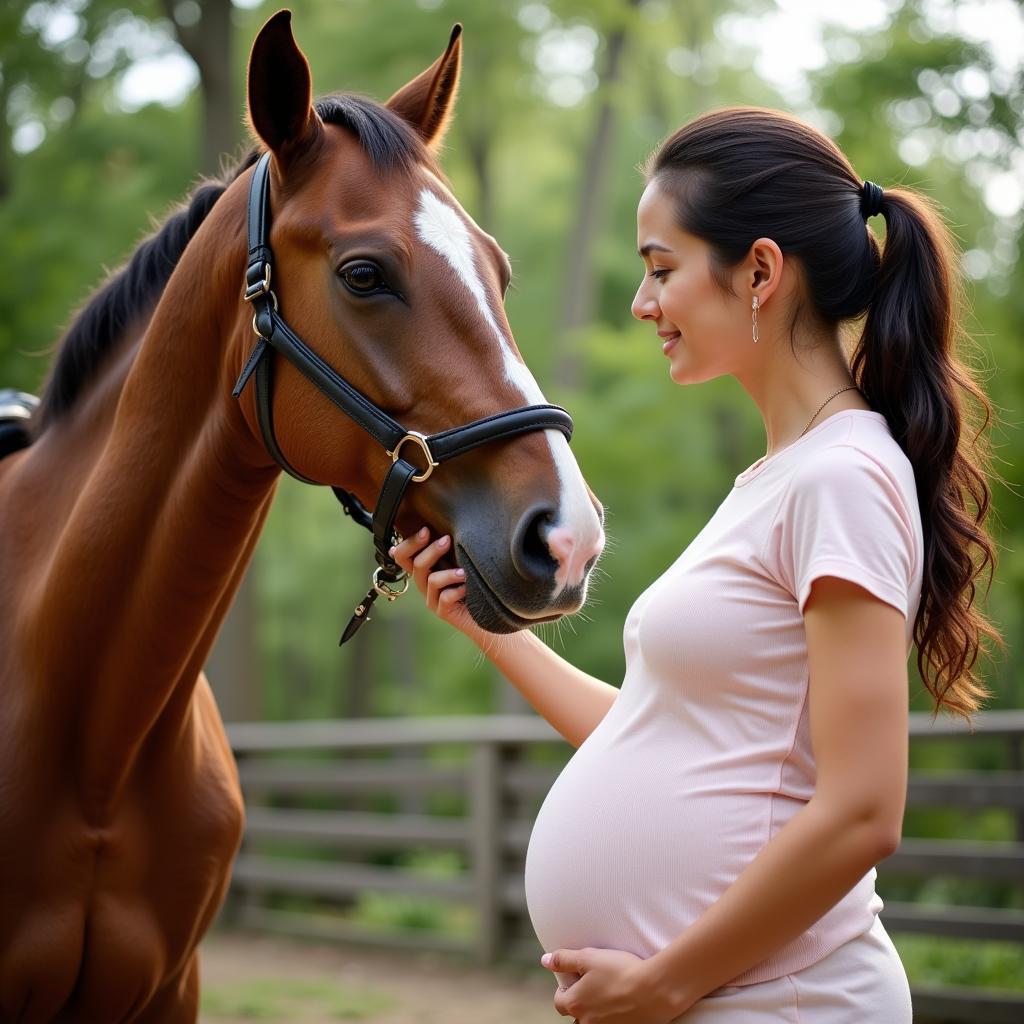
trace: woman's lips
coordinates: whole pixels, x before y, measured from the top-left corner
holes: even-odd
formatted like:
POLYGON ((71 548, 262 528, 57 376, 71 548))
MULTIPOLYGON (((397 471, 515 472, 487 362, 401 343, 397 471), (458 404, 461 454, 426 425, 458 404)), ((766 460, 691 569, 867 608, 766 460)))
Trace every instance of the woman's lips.
POLYGON ((663 337, 663 353, 668 354, 669 352, 680 338, 680 332, 676 332, 666 335, 658 335, 663 337))

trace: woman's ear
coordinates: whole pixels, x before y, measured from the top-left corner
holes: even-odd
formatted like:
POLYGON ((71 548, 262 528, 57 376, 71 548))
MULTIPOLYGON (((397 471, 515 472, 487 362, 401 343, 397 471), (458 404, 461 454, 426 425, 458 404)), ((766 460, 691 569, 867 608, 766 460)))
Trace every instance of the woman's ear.
POLYGON ((308 62, 296 43, 291 30, 291 12, 285 9, 274 14, 263 26, 255 39, 249 59, 247 80, 248 118, 253 130, 281 162, 287 162, 306 150, 320 135, 322 125, 312 106, 312 84, 308 62))
POLYGON ((439 149, 449 125, 459 81, 461 62, 461 24, 455 24, 446 50, 431 66, 392 95, 385 105, 413 126, 431 150, 439 149))
POLYGON ((779 286, 785 261, 782 251, 775 241, 763 236, 753 242, 741 268, 742 280, 744 290, 751 289, 758 295, 760 304, 764 303, 775 291, 779 286))

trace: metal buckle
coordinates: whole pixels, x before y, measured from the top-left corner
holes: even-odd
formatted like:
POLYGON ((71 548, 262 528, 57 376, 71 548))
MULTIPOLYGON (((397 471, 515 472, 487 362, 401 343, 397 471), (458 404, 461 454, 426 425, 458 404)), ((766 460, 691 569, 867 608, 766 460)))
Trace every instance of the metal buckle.
POLYGON ((382 571, 382 567, 379 567, 374 570, 372 578, 373 587, 377 594, 385 598, 389 601, 393 601, 404 594, 407 590, 409 586, 409 577, 406 573, 402 579, 402 588, 399 590, 392 589, 385 583, 380 582, 379 575, 382 571))
MULTIPOLYGON (((269 340, 268 338, 262 335, 257 326, 257 318, 258 312, 254 312, 252 320, 252 328, 254 333, 260 338, 265 341, 269 340)), ((268 294, 272 302, 274 311, 278 313, 279 307, 276 295, 273 291, 269 291, 268 294)))
POLYGON ((257 298, 270 292, 271 268, 271 264, 268 262, 264 264, 264 275, 262 280, 254 284, 248 285, 243 295, 243 301, 250 302, 257 298))
POLYGON ((393 451, 386 452, 391 456, 393 463, 398 460, 402 446, 407 442, 411 442, 417 445, 423 452, 427 461, 427 467, 422 473, 416 474, 411 477, 412 482, 422 482, 429 478, 433 470, 440 464, 434 460, 428 445, 426 436, 418 431, 411 430, 398 442, 393 451))
POLYGON ((32 411, 19 404, 13 403, 9 405, 0 405, 0 421, 13 420, 29 420, 32 415, 32 411))

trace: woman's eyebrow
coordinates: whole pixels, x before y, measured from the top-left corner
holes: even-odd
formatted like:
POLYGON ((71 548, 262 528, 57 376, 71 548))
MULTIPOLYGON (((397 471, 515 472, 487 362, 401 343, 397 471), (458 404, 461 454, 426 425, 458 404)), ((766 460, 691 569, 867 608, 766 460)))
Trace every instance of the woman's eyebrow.
POLYGON ((670 253, 672 250, 667 247, 655 242, 650 242, 638 249, 638 255, 644 258, 648 257, 651 252, 659 252, 670 253))

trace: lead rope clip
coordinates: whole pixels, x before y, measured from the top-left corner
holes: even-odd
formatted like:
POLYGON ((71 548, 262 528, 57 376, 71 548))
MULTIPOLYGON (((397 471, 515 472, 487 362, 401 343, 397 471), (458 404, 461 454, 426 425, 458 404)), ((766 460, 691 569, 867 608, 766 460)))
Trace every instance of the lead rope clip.
POLYGON ((393 570, 379 565, 374 571, 372 577, 372 586, 355 610, 343 632, 339 641, 339 647, 349 640, 370 617, 369 613, 378 596, 385 597, 389 603, 395 601, 407 591, 409 586, 409 575, 396 565, 393 570), (395 589, 394 585, 401 583, 401 589, 395 589))

